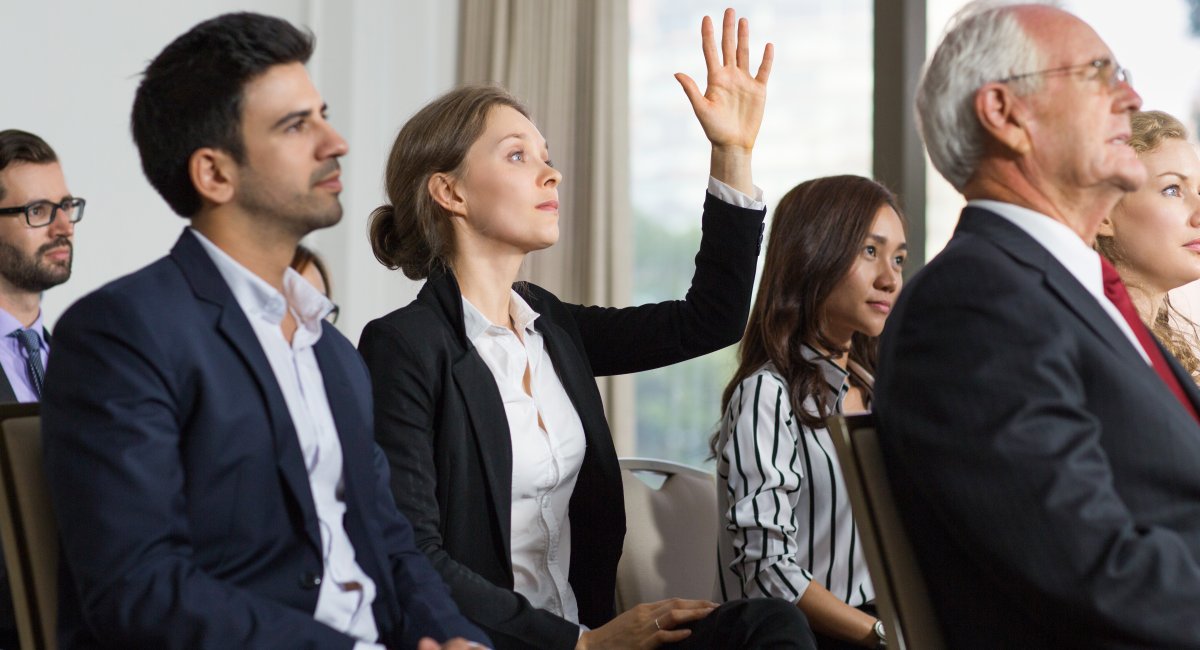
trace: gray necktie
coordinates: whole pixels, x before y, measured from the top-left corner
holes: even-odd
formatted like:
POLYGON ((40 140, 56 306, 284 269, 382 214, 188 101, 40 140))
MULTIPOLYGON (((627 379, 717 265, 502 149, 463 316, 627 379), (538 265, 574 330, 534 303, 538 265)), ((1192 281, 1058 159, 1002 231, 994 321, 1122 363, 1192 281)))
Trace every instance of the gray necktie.
POLYGON ((42 394, 44 378, 44 371, 42 363, 40 350, 41 344, 41 335, 34 329, 17 329, 8 335, 16 338, 22 345, 26 353, 27 359, 27 365, 36 395, 40 398, 42 394))

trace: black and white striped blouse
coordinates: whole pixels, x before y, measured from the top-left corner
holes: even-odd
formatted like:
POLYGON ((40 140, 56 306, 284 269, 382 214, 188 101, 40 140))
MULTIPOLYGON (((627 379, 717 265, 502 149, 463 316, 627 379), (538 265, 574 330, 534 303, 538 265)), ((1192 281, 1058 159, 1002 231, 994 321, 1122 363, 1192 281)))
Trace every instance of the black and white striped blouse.
MULTIPOLYGON (((833 442, 826 428, 810 429, 794 417, 786 383, 769 363, 742 381, 732 396, 721 423, 718 445, 719 568, 714 598, 722 601, 746 597, 780 597, 796 603, 813 579, 853 607, 875 600, 833 442)), ((849 385, 847 372, 806 345, 804 355, 820 367, 829 387, 828 400, 839 414, 849 385)), ((873 380, 867 373, 852 363, 854 373, 868 383, 873 380)), ((801 406, 815 415, 815 401, 811 397, 801 406)))

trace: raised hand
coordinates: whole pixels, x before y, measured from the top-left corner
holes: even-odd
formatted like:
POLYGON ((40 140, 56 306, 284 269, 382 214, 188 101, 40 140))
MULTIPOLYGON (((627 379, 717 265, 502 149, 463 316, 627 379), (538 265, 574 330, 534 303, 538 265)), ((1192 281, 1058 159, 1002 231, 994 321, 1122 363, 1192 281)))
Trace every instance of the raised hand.
POLYGON ((767 85, 773 59, 773 44, 766 44, 757 74, 750 75, 749 27, 747 19, 737 20, 733 8, 724 12, 721 43, 719 53, 711 19, 706 16, 701 24, 702 46, 707 68, 707 87, 702 94, 693 79, 682 72, 675 75, 684 90, 707 137, 713 145, 713 176, 747 194, 754 192, 749 169, 751 153, 762 121, 767 85))

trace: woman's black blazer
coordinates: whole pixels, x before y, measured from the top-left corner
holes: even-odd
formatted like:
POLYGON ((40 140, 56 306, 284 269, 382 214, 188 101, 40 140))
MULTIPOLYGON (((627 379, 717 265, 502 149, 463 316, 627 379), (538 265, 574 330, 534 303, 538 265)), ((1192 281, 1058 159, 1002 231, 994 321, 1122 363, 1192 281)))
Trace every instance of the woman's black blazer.
MULTIPOLYGON (((580 628, 566 620, 535 607, 513 590, 510 547, 512 452, 506 413, 492 373, 466 337, 460 289, 450 270, 432 273, 414 302, 366 325, 359 346, 373 380, 377 439, 390 461, 392 492, 401 511, 412 521, 418 546, 425 551, 465 615, 486 630, 498 648, 574 648, 580 628)), ((743 333, 750 303, 765 212, 738 208, 707 195, 701 244, 691 287, 684 300, 619 309, 565 304, 540 287, 520 282, 516 288, 540 316, 535 322, 555 368, 582 422, 587 448, 569 509, 573 537, 569 578, 578 602, 581 624, 598 627, 613 617, 615 574, 625 532, 622 485, 615 451, 594 377, 640 371, 676 363, 736 343, 743 333)))

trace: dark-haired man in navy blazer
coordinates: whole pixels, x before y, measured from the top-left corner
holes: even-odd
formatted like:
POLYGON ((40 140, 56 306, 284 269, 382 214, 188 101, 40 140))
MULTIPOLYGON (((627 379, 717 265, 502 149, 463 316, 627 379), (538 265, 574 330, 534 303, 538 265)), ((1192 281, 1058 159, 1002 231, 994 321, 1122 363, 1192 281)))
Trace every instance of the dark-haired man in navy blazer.
POLYGON ((176 212, 192 221, 168 256, 81 299, 58 322, 54 363, 47 377, 43 414, 46 465, 65 558, 59 615, 60 644, 67 647, 244 648, 462 648, 491 644, 485 635, 461 616, 439 576, 414 544, 412 530, 391 499, 386 461, 373 442, 371 389, 364 365, 350 342, 323 321, 333 305, 288 266, 301 237, 341 219, 339 157, 347 152, 303 66, 312 50, 312 38, 281 20, 250 14, 230 14, 204 22, 174 41, 151 63, 137 92, 131 121, 146 175, 176 212))

